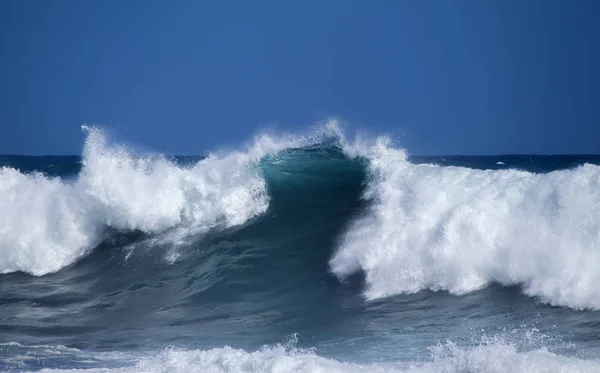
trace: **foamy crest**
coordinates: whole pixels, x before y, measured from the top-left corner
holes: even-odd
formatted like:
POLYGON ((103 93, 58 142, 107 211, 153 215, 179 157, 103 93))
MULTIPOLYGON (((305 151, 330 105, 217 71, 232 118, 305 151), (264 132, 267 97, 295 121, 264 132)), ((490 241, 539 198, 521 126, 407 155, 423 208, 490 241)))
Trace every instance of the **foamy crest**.
POLYGON ((268 201, 265 182, 252 166, 253 157, 243 153, 234 153, 220 157, 211 155, 189 168, 180 167, 162 157, 145 158, 133 157, 123 148, 107 146, 104 136, 97 130, 91 130, 84 151, 84 167, 77 183, 86 197, 92 200, 103 222, 113 228, 129 230, 139 230, 149 233, 160 232, 181 224, 208 229, 220 223, 226 226, 238 225, 266 209, 268 201))
MULTIPOLYGON (((87 372, 118 372, 125 373, 148 372, 165 372, 176 373, 180 372, 223 373, 386 373, 406 372, 411 373, 526 373, 588 373, 600 371, 600 362, 556 355, 544 350, 520 352, 512 345, 496 344, 464 349, 449 343, 433 349, 434 358, 432 362, 422 363, 396 363, 363 365, 338 361, 322 357, 307 351, 287 351, 282 347, 267 348, 254 352, 248 352, 228 347, 196 351, 168 349, 150 358, 143 358, 134 366, 112 369, 99 369, 79 370, 87 372)), ((42 372, 64 372, 64 370, 42 370, 42 372)))
POLYGON ((0 173, 0 272, 4 273, 22 270, 40 275, 60 268, 76 260, 90 247, 96 243, 100 228, 91 215, 90 206, 86 206, 81 196, 76 191, 76 186, 64 183, 59 179, 51 179, 39 174, 25 175, 11 168, 1 168, 0 173))
POLYGON ((403 151, 391 149, 382 141, 361 153, 369 158, 371 179, 364 198, 372 200, 372 205, 367 213, 355 221, 342 238, 338 250, 329 263, 332 271, 342 278, 360 270, 366 274, 366 298, 373 299, 403 293, 412 293, 424 289, 447 290, 455 294, 462 294, 479 289, 492 282, 508 285, 521 284, 525 293, 539 297, 549 303, 577 308, 600 309, 600 270, 600 167, 587 164, 574 169, 538 174, 515 170, 476 170, 467 168, 409 164, 403 151))
POLYGON ((265 181, 255 167, 255 162, 269 152, 278 151, 280 146, 286 146, 266 137, 258 138, 246 153, 241 152, 209 156, 190 167, 181 167, 163 157, 136 157, 122 147, 109 145, 99 129, 83 127, 88 133, 84 150, 82 171, 73 182, 49 178, 41 174, 23 174, 13 168, 0 168, 0 273, 23 271, 38 275, 54 272, 71 263, 99 244, 106 229, 137 230, 150 234, 162 233, 175 227, 183 227, 193 233, 204 232, 217 226, 228 227, 241 224, 266 210, 269 204, 265 181))

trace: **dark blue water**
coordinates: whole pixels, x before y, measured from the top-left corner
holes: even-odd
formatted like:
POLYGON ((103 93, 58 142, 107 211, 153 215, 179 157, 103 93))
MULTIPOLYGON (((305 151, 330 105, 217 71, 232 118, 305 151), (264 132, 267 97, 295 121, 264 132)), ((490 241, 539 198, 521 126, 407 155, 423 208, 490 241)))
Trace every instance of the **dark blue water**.
POLYGON ((140 159, 105 146, 98 149, 89 139, 84 157, 0 156, 0 291, 0 371, 27 371, 45 368, 138 371, 282 372, 303 371, 442 371, 447 372, 600 371, 600 313, 600 290, 593 280, 600 278, 600 269, 583 263, 599 259, 599 156, 577 155, 562 156, 408 157, 403 167, 372 154, 350 157, 342 146, 314 145, 278 150, 248 161, 249 175, 263 181, 265 190, 250 182, 250 199, 243 199, 246 176, 224 156, 218 159, 198 157, 140 159), (446 181, 430 190, 416 181, 429 178, 446 181), (263 196, 269 201, 254 214, 245 214, 248 204, 260 204, 263 196), (548 244, 562 223, 564 242, 548 244), (173 213, 161 192, 169 191, 166 200, 183 206, 173 213), (142 200, 144 187, 160 186, 142 200), (519 252, 511 251, 513 243, 526 242, 519 252), (540 236, 540 249, 528 234, 540 236), (419 226, 402 223, 407 216, 419 226))

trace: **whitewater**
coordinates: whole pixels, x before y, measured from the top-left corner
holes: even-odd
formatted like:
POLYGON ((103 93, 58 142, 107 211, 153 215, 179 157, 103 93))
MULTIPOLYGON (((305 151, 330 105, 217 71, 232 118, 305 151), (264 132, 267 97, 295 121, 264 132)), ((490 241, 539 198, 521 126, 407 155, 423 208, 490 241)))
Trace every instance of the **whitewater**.
POLYGON ((82 126, 87 135, 81 158, 0 157, 0 336, 0 369, 5 370, 156 372, 600 372, 600 344, 594 336, 600 321, 600 270, 600 156, 413 157, 386 137, 351 136, 335 119, 302 135, 262 134, 238 150, 218 151, 194 158, 137 153, 110 140, 101 128, 82 126), (293 341, 279 345, 290 334, 293 341))

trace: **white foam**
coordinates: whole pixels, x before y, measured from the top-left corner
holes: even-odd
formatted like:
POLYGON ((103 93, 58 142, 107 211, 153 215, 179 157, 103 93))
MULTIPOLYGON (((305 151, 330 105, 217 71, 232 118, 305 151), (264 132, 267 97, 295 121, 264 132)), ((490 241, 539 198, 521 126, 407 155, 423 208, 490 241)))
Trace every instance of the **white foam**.
MULTIPOLYGON (((165 372, 176 373, 180 372, 219 373, 349 373, 395 373, 399 372, 418 373, 542 373, 588 373, 600 371, 600 362, 556 355, 543 349, 529 352, 519 352, 514 346, 502 344, 484 345, 467 349, 461 348, 451 343, 432 348, 433 361, 421 363, 404 363, 358 364, 339 361, 318 356, 314 352, 303 350, 288 350, 280 346, 252 352, 227 347, 208 350, 186 350, 168 349, 149 358, 143 358, 133 366, 111 369, 99 369, 79 370, 87 372, 118 372, 125 373, 148 372, 165 372)), ((64 372, 66 371, 45 369, 41 372, 64 372)))
POLYGON ((355 221, 340 240, 339 247, 330 262, 331 270, 341 278, 362 270, 366 276, 365 296, 370 300, 400 293, 412 293, 424 289, 447 290, 455 294, 462 294, 479 289, 492 282, 508 285, 522 285, 525 293, 539 297, 549 303, 577 308, 600 309, 600 270, 600 167, 587 164, 575 169, 538 174, 514 170, 479 170, 457 167, 445 167, 426 164, 416 165, 408 163, 404 151, 392 149, 382 140, 370 148, 361 147, 360 153, 369 158, 371 179, 364 197, 373 202, 368 212, 355 221))
MULTIPOLYGON (((83 155, 83 169, 72 182, 39 174, 23 174, 10 167, 0 168, 0 273, 22 271, 37 275, 54 272, 74 262, 100 243, 107 228, 122 230, 137 230, 160 236, 150 238, 150 242, 164 242, 180 243, 189 237, 215 228, 239 225, 267 210, 269 201, 264 178, 257 168, 258 162, 267 155, 273 155, 285 149, 311 145, 332 137, 341 139, 341 131, 335 119, 311 129, 306 135, 274 134, 260 134, 241 151, 225 151, 212 153, 206 158, 189 167, 182 167, 162 156, 136 156, 123 146, 108 143, 105 134, 98 128, 82 126, 87 135, 83 155)), ((175 251, 166 255, 170 261, 178 256, 175 251)))
POLYGON ((261 157, 289 145, 293 139, 278 142, 267 136, 258 137, 247 151, 209 156, 190 167, 181 167, 163 157, 141 157, 132 155, 123 146, 110 146, 99 129, 84 127, 88 134, 84 150, 82 172, 71 182, 38 174, 23 174, 13 168, 0 168, 0 273, 23 271, 36 275, 41 275, 56 271, 73 262, 99 244, 106 229, 137 230, 152 234, 164 232, 176 227, 184 227, 187 231, 196 233, 223 226, 227 227, 241 224, 266 210, 268 206, 268 196, 264 179, 254 166, 261 157))
POLYGON ((73 186, 58 179, 51 179, 39 174, 25 175, 11 168, 1 168, 0 176, 0 273, 22 270, 41 275, 58 269, 72 262, 85 253, 85 250, 95 244, 101 227, 90 218, 90 213, 73 186))

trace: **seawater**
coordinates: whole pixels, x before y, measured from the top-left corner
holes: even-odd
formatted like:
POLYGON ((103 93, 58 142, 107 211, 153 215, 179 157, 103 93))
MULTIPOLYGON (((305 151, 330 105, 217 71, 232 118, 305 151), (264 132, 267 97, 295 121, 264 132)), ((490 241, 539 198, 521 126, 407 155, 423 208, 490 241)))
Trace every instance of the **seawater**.
POLYGON ((85 127, 87 138, 81 157, 0 156, 0 371, 197 372, 600 372, 600 155, 413 157, 386 138, 348 138, 334 121, 303 135, 261 135, 239 150, 215 152, 199 158, 136 154, 107 138, 99 128, 85 127))

